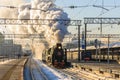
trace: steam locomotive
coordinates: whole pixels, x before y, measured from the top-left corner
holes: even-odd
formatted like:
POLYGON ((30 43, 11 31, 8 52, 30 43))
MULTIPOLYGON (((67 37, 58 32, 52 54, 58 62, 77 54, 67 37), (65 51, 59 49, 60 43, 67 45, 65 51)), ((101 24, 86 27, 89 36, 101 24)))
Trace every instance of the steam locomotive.
POLYGON ((45 62, 49 64, 49 63, 53 65, 54 67, 59 68, 64 68, 68 66, 69 65, 71 64, 68 62, 67 61, 67 50, 62 48, 62 44, 61 43, 57 43, 56 46, 53 47, 48 49, 43 52, 42 57, 43 62, 45 62))

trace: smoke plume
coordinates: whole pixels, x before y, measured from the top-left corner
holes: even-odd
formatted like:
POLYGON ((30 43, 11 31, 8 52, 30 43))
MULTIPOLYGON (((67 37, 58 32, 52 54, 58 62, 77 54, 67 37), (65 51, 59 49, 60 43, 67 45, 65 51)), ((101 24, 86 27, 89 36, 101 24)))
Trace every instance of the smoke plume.
MULTIPOLYGON (((5 18, 9 18, 26 19, 47 19, 45 20, 50 19, 65 19, 69 20, 68 15, 61 9, 57 8, 55 4, 52 1, 48 0, 31 0, 31 2, 29 3, 24 3, 22 0, 20 4, 17 3, 20 3, 15 0, 13 1, 17 2, 12 6, 16 6, 19 8, 15 9, 8 9, 8 10, 6 9, 4 13, 4 10, 2 14, 0 14, 0 17, 4 15, 5 18), (17 6, 18 5, 20 6, 17 6)), ((33 51, 37 56, 39 55, 40 56, 42 55, 40 54, 42 50, 41 49, 40 51, 41 47, 45 47, 45 45, 43 44, 49 44, 49 46, 55 45, 56 43, 61 42, 62 42, 63 39, 65 34, 67 33, 67 26, 64 24, 60 24, 60 22, 58 21, 54 22, 50 22, 46 24, 48 25, 18 25, 11 27, 10 26, 8 27, 11 32, 11 33, 18 34, 36 34, 43 35, 45 37, 44 42, 46 43, 43 43, 41 42, 39 46, 38 44, 37 47, 34 43, 36 39, 34 37, 33 42, 34 45, 32 45, 33 51)), ((42 41, 41 40, 41 37, 39 40, 37 39, 38 42, 42 41)), ((42 57, 39 57, 40 58, 42 57)))

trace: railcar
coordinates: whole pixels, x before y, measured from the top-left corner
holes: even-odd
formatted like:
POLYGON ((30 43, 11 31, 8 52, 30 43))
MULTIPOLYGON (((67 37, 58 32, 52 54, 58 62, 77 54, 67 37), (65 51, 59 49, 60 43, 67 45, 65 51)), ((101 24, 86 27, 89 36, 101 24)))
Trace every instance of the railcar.
POLYGON ((120 47, 111 47, 110 46, 109 51, 108 53, 108 48, 101 48, 99 51, 98 49, 96 54, 96 49, 90 50, 89 50, 92 54, 92 59, 96 59, 105 60, 109 60, 107 59, 111 60, 118 61, 120 60, 120 47))
POLYGON ((82 53, 82 59, 84 60, 88 59, 89 56, 89 59, 94 60, 95 60, 99 61, 97 60, 106 61, 110 60, 111 62, 114 61, 119 62, 120 60, 120 47, 110 47, 109 49, 107 48, 93 49, 88 49, 85 51, 89 53, 86 54, 82 53))

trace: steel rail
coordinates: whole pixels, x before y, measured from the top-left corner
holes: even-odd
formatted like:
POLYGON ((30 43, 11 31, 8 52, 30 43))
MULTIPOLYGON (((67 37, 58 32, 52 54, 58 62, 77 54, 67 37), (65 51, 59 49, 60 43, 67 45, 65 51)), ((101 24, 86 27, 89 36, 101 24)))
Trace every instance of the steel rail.
POLYGON ((30 71, 30 73, 32 80, 35 80, 34 75, 32 71, 31 60, 30 58, 28 62, 28 63, 30 71))
POLYGON ((32 58, 30 58, 29 63, 30 72, 32 80, 37 80, 35 77, 34 73, 33 72, 32 65, 34 65, 39 73, 42 77, 44 80, 49 80, 45 74, 41 71, 41 69, 37 64, 32 58))
POLYGON ((49 66, 48 64, 48 66, 58 72, 63 74, 64 75, 69 77, 74 80, 78 79, 78 77, 77 77, 72 73, 65 71, 65 69, 58 69, 52 66, 49 66))
POLYGON ((35 65, 39 72, 43 77, 45 80, 49 80, 45 74, 41 71, 41 67, 39 67, 37 63, 34 61, 34 65, 35 65))
MULTIPOLYGON (((85 80, 83 79, 87 80, 91 80, 98 79, 98 80, 102 78, 98 77, 96 76, 99 76, 95 74, 95 76, 89 77, 88 74, 83 73, 82 71, 76 72, 77 71, 73 72, 73 71, 69 69, 70 70, 64 69, 66 70, 61 71, 66 73, 77 78, 79 78, 85 80)), ((89 71, 88 73, 90 73, 89 71)), ((93 74, 92 72, 91 74, 93 74)), ((77 68, 77 70, 78 70, 78 69, 77 68)))

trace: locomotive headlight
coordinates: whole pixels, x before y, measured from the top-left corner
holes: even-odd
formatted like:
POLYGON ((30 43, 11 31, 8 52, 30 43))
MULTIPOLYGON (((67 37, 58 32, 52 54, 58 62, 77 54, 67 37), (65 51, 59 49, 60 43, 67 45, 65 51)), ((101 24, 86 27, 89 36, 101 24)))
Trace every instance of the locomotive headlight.
POLYGON ((59 49, 61 49, 60 45, 58 48, 59 49))

